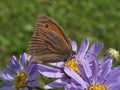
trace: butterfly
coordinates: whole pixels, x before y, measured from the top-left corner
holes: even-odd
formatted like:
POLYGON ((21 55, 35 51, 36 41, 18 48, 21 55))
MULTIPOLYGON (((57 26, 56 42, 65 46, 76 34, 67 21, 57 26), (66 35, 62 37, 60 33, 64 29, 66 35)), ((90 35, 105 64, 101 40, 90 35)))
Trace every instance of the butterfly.
POLYGON ((35 22, 35 24, 33 34, 30 42, 28 48, 28 54, 32 55, 33 57, 33 63, 49 63, 62 61, 66 61, 70 59, 72 57, 73 53, 71 44, 71 40, 69 38, 63 30, 55 21, 50 18, 46 16, 38 16, 35 22))

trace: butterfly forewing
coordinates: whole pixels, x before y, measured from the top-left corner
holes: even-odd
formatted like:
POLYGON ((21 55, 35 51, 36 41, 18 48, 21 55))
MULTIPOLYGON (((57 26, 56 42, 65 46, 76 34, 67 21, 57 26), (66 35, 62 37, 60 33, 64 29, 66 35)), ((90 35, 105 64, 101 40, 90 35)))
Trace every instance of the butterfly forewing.
POLYGON ((71 57, 72 53, 72 49, 69 39, 65 33, 63 32, 62 27, 61 29, 57 23, 56 25, 56 22, 52 20, 48 17, 44 16, 40 17, 41 16, 37 17, 35 24, 35 26, 32 38, 31 39, 28 49, 28 54, 31 54, 32 55, 34 59, 33 58, 33 62, 40 63, 45 63, 54 62, 63 61, 70 57, 71 57))

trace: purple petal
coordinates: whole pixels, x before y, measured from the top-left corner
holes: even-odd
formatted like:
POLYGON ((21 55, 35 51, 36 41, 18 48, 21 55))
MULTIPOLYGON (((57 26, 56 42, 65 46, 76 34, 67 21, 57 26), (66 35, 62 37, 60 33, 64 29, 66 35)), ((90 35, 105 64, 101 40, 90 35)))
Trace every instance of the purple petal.
POLYGON ((2 74, 1 72, 0 77, 1 78, 2 78, 6 80, 13 80, 13 76, 9 74, 5 69, 4 72, 6 74, 2 74))
POLYGON ((30 68, 32 63, 33 57, 31 55, 30 58, 28 62, 28 68, 30 68))
POLYGON ((18 70, 20 67, 20 65, 16 59, 15 55, 14 57, 13 55, 10 61, 11 66, 15 69, 18 70))
POLYGON ((67 84, 67 86, 66 84, 64 88, 66 89, 64 90, 73 90, 73 86, 72 88, 71 84, 67 84))
POLYGON ((26 65, 27 55, 26 53, 23 53, 21 60, 21 63, 24 69, 26 69, 26 65))
POLYGON ((4 73, 9 80, 13 80, 14 78, 14 74, 12 73, 8 70, 6 70, 2 69, 2 73, 4 73))
POLYGON ((32 64, 30 69, 28 69, 28 73, 30 77, 34 75, 36 73, 37 69, 37 65, 35 63, 34 65, 32 64))
POLYGON ((87 39, 84 39, 80 47, 80 51, 79 49, 76 59, 77 57, 77 60, 79 60, 84 57, 85 53, 86 53, 89 46, 89 43, 87 39))
POLYGON ((10 81, 6 80, 1 82, 3 83, 0 85, 5 86, 12 86, 13 85, 13 81, 10 81))
POLYGON ((35 80, 38 76, 38 75, 39 74, 35 73, 27 79, 29 79, 29 81, 35 80))
POLYGON ((112 83, 109 87, 108 85, 108 88, 110 90, 120 90, 120 80, 117 82, 112 83))
POLYGON ((98 61, 100 65, 104 66, 104 65, 109 59, 113 59, 110 57, 110 54, 108 54, 100 60, 98 61))
POLYGON ((6 73, 6 76, 10 79, 8 80, 13 80, 14 78, 10 73, 6 73))
POLYGON ((24 87, 26 88, 21 88, 18 90, 29 90, 28 87, 24 87))
POLYGON ((58 62, 54 63, 49 63, 50 65, 55 66, 59 68, 65 67, 64 66, 64 62, 58 62))
POLYGON ((84 90, 84 89, 80 84, 76 84, 72 82, 68 83, 70 84, 67 84, 64 86, 65 90, 84 90))
POLYGON ((62 78, 58 79, 51 83, 43 87, 46 89, 51 89, 57 87, 58 88, 62 88, 64 85, 64 83, 66 79, 65 78, 62 78))
POLYGON ((81 63, 84 69, 84 71, 86 74, 89 79, 92 75, 90 65, 88 61, 87 60, 83 60, 82 63, 81 63))
POLYGON ((109 86, 120 81, 120 71, 118 67, 112 70, 111 71, 107 77, 106 84, 108 86, 109 86))
POLYGON ((102 72, 101 71, 101 76, 103 76, 103 78, 107 78, 106 77, 110 71, 112 66, 112 60, 109 60, 105 65, 102 72))
POLYGON ((0 78, 2 78, 6 80, 10 80, 9 79, 5 74, 0 74, 0 78))
POLYGON ((76 73, 71 69, 67 67, 64 68, 65 73, 73 79, 80 84, 81 84, 81 87, 82 85, 85 89, 87 87, 87 83, 76 73))
POLYGON ((85 54, 85 59, 91 62, 93 60, 97 57, 102 50, 103 48, 103 44, 101 43, 102 44, 98 44, 97 42, 95 43, 94 43, 88 51, 86 55, 85 54))
POLYGON ((6 66, 7 70, 8 71, 13 75, 17 74, 16 73, 15 70, 8 65, 6 66))
POLYGON ((97 81, 98 68, 97 65, 98 67, 97 61, 95 60, 93 60, 92 67, 92 80, 94 85, 97 81))
POLYGON ((118 73, 120 72, 120 66, 112 68, 110 72, 108 73, 111 75, 114 75, 118 73), (113 74, 113 73, 114 73, 115 74, 113 74), (117 72, 117 73, 116 73, 116 72, 117 72))
POLYGON ((0 90, 13 90, 13 88, 11 87, 2 87, 4 88, 0 88, 0 90))
POLYGON ((71 84, 67 84, 64 86, 65 90, 82 90, 77 87, 79 86, 77 86, 73 83, 69 83, 71 84))
POLYGON ((64 73, 62 73, 61 69, 59 69, 52 67, 47 66, 40 64, 38 64, 38 72, 43 75, 47 77, 55 78, 59 78, 64 76, 64 73))
POLYGON ((30 82, 29 81, 28 86, 33 88, 35 87, 38 87, 39 86, 39 82, 33 81, 34 82, 30 82))
POLYGON ((88 78, 84 69, 82 65, 79 63, 78 66, 80 73, 83 79, 89 83, 91 83, 90 79, 88 78))
POLYGON ((71 43, 72 47, 72 50, 75 52, 77 52, 77 45, 76 41, 72 41, 71 43))

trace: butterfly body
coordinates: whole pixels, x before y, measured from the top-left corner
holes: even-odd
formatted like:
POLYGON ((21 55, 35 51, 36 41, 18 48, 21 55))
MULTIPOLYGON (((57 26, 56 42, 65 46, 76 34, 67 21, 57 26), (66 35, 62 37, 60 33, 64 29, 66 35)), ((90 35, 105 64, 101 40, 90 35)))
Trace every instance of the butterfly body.
POLYGON ((28 48, 28 54, 31 54, 33 57, 33 62, 36 63, 48 63, 52 62, 65 61, 69 59, 71 57, 72 57, 73 52, 72 51, 72 47, 70 41, 70 40, 66 34, 64 32, 60 26, 53 20, 46 16, 38 16, 36 20, 33 34, 28 48))

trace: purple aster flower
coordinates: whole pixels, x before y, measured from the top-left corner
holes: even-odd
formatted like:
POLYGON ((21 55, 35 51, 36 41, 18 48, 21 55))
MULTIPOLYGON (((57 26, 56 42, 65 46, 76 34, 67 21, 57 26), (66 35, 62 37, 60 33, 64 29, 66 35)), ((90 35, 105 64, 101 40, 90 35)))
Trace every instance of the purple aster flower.
MULTIPOLYGON (((112 68, 112 60, 108 60, 104 66, 100 71, 99 69, 99 65, 97 61, 98 60, 93 60, 92 62, 92 66, 86 61, 83 62, 81 66, 81 64, 78 64, 80 72, 81 71, 82 71, 81 75, 79 75, 73 70, 67 67, 64 68, 65 73, 75 81, 72 82, 76 85, 72 86, 72 84, 68 86, 65 87, 67 88, 75 88, 77 85, 77 89, 74 90, 120 90, 120 67, 118 67, 112 68)), ((66 89, 68 90, 70 89, 66 89)))
POLYGON ((2 78, 2 88, 0 88, 0 90, 28 90, 30 88, 38 87, 39 83, 36 80, 37 76, 38 76, 36 72, 37 68, 37 65, 33 64, 32 63, 32 58, 30 55, 28 59, 28 56, 25 52, 22 56, 21 55, 19 60, 17 60, 15 56, 12 56, 12 57, 9 62, 9 65, 6 66, 6 69, 2 69, 0 75, 1 80, 2 78))
MULTIPOLYGON (((71 83, 73 82, 73 79, 72 79, 68 76, 64 70, 64 66, 65 68, 66 66, 73 69, 78 74, 80 75, 81 74, 78 68, 77 62, 80 62, 81 64, 82 60, 86 60, 90 62, 89 63, 96 58, 101 51, 103 47, 103 44, 94 43, 90 48, 89 47, 89 43, 87 39, 84 39, 82 43, 80 49, 76 55, 73 55, 73 58, 70 60, 66 61, 68 62, 65 62, 51 63, 52 66, 47 66, 40 64, 38 64, 38 72, 43 75, 47 77, 53 78, 57 78, 58 79, 53 82, 45 86, 46 89, 50 89, 55 87, 60 88, 62 87, 67 88, 66 86, 70 86, 72 84, 70 83, 74 84, 74 86, 77 84, 71 83), (89 48, 89 50, 87 49, 89 48)), ((72 44, 72 48, 75 53, 77 50, 77 45, 75 41, 71 42, 72 44)), ((72 89, 70 89, 70 87, 69 88, 69 90, 74 90, 72 89)), ((74 87, 71 87, 72 88, 74 87)))

